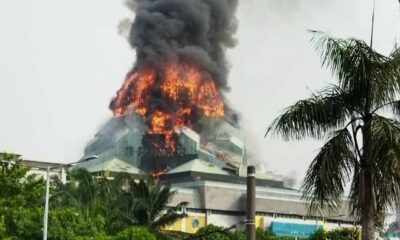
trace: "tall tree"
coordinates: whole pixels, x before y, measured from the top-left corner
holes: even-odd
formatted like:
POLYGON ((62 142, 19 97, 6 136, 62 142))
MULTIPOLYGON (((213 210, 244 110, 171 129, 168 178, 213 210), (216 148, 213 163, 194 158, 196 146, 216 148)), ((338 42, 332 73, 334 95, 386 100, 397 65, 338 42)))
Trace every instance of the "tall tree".
POLYGON ((128 181, 124 188, 121 188, 121 196, 119 199, 119 209, 125 219, 131 223, 131 225, 138 225, 147 227, 155 233, 160 234, 162 228, 186 216, 186 214, 178 212, 179 208, 186 206, 186 202, 179 203, 175 208, 168 207, 168 205, 177 192, 170 189, 170 186, 159 184, 157 180, 150 176, 145 180, 136 181, 133 179, 127 179, 128 181))
POLYGON ((53 193, 51 199, 51 205, 54 207, 67 205, 77 207, 81 212, 84 217, 93 217, 98 215, 102 215, 108 206, 108 203, 113 196, 111 193, 111 183, 106 178, 96 179, 85 169, 76 169, 68 173, 69 181, 64 185, 59 179, 55 178, 53 180, 53 186, 54 184, 53 193))
POLYGON ((52 208, 56 208, 68 206, 78 209, 82 217, 89 221, 92 219, 102 219, 105 224, 105 231, 109 234, 115 234, 128 226, 121 216, 115 205, 120 193, 121 182, 117 180, 109 180, 106 178, 95 178, 85 169, 74 169, 68 173, 68 182, 64 184, 58 178, 54 178, 53 181, 52 195, 50 203, 52 208))
POLYGON ((23 165, 19 155, 8 153, 0 153, 0 238, 5 239, 13 237, 16 239, 21 239, 21 236, 27 237, 24 239, 29 239, 36 234, 41 234, 42 223, 41 218, 34 223, 28 220, 31 215, 42 216, 42 211, 44 191, 44 180, 33 174, 28 175, 29 167, 23 165))
POLYGON ((337 210, 341 203, 347 179, 351 179, 350 205, 353 216, 360 220, 362 225, 362 239, 367 240, 373 239, 375 227, 379 225, 377 221, 387 208, 392 206, 400 198, 400 122, 396 119, 400 114, 400 102, 399 98, 400 82, 400 53, 395 49, 390 56, 385 56, 375 51, 363 41, 355 39, 346 40, 334 38, 320 32, 313 31, 312 41, 321 55, 322 65, 330 69, 338 81, 336 85, 330 85, 321 91, 312 94, 310 98, 299 101, 285 110, 285 112, 274 120, 268 129, 267 134, 271 131, 281 136, 286 140, 309 137, 319 139, 328 138, 310 165, 303 183, 304 198, 309 202, 312 210, 320 209, 337 210), (382 116, 389 111, 393 118, 382 116))
POLYGON ((86 219, 94 219, 98 217, 103 219, 105 223, 105 229, 108 234, 115 234, 131 226, 141 226, 146 227, 160 235, 164 227, 187 215, 176 211, 187 203, 181 203, 171 209, 168 205, 176 193, 169 186, 160 184, 155 179, 150 176, 145 180, 138 180, 133 178, 127 173, 118 174, 112 181, 105 178, 94 178, 86 169, 76 169, 69 173, 69 182, 65 184, 54 178, 54 194, 52 195, 51 202, 52 207, 69 206, 77 208, 86 219))

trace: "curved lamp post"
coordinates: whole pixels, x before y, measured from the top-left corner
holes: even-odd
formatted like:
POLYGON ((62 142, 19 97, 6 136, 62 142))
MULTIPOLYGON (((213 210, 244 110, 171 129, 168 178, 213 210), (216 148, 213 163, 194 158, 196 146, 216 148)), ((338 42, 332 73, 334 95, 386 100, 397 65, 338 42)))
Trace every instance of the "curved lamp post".
POLYGON ((94 159, 99 159, 99 157, 95 155, 86 158, 81 161, 70 163, 57 165, 52 167, 47 167, 46 185, 45 198, 45 205, 43 223, 44 223, 43 228, 43 240, 47 240, 48 221, 49 203, 49 195, 50 175, 50 169, 58 168, 75 164, 79 162, 85 162, 94 159))

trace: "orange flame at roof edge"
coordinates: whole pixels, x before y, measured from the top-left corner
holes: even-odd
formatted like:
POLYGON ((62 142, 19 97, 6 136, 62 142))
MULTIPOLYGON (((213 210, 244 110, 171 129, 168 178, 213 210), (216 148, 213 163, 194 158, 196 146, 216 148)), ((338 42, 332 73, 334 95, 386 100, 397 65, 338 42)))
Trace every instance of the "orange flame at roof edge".
POLYGON ((224 104, 220 94, 213 80, 209 74, 204 72, 195 65, 185 62, 176 63, 174 62, 166 62, 159 74, 155 68, 150 66, 140 67, 135 71, 129 74, 121 88, 118 90, 117 95, 112 102, 111 107, 115 116, 121 116, 127 112, 130 107, 132 111, 146 118, 149 125, 148 134, 163 134, 165 137, 165 147, 171 152, 175 152, 175 145, 173 137, 174 129, 189 126, 201 116, 219 118, 224 116, 224 104), (162 100, 163 105, 156 105, 162 100))

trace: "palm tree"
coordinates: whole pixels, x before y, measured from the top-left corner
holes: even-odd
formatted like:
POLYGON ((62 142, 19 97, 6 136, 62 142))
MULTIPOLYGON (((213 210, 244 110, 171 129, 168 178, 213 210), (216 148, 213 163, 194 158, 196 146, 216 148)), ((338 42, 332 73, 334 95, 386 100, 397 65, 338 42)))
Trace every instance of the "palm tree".
POLYGON ((118 211, 118 201, 120 197, 123 184, 121 180, 130 175, 126 173, 122 173, 116 176, 114 180, 110 180, 104 177, 96 178, 89 173, 86 169, 80 168, 68 172, 68 182, 64 184, 56 177, 53 180, 53 192, 50 203, 52 208, 69 206, 76 208, 85 219, 103 219, 106 233, 113 235, 130 226, 128 222, 123 217, 120 211, 118 211))
POLYGON ((69 182, 64 184, 58 179, 53 179, 54 191, 50 202, 52 207, 69 206, 77 207, 84 218, 92 218, 99 217, 104 219, 106 232, 110 234, 115 234, 132 225, 138 225, 147 227, 155 233, 161 234, 163 228, 168 225, 173 223, 177 220, 186 216, 186 214, 177 212, 180 208, 184 207, 187 203, 183 202, 172 208, 167 206, 176 194, 169 186, 160 184, 154 178, 150 177, 146 180, 136 180, 126 173, 119 173, 112 181, 105 178, 96 179, 85 169, 76 169, 68 173, 69 178, 69 182))
POLYGON ((122 188, 120 197, 118 203, 119 209, 125 219, 130 222, 131 225, 138 225, 147 227, 156 234, 160 234, 163 228, 186 216, 186 214, 177 211, 188 204, 185 202, 181 202, 175 207, 167 207, 176 193, 176 191, 171 190, 170 186, 158 184, 160 183, 151 176, 144 180, 136 181, 131 178, 126 180, 128 184, 122 188))
POLYGON ((112 195, 111 193, 113 188, 111 183, 106 178, 96 179, 85 169, 75 169, 68 173, 69 180, 65 185, 57 178, 53 179, 54 191, 51 198, 51 205, 55 207, 62 206, 73 206, 79 209, 81 213, 84 217, 94 217, 100 215, 104 215, 107 210, 108 205, 112 200, 112 195))
POLYGON ((349 178, 351 182, 350 200, 351 208, 351 214, 362 223, 362 239, 373 239, 375 227, 379 227, 379 218, 388 207, 392 207, 399 198, 400 194, 400 123, 396 118, 400 113, 400 102, 399 98, 400 82, 400 53, 396 50, 389 56, 385 56, 375 51, 363 41, 355 39, 346 40, 334 38, 320 32, 313 31, 312 41, 316 49, 321 55, 322 65, 329 68, 337 78, 338 84, 330 85, 321 91, 312 94, 310 98, 299 101, 285 110, 283 114, 276 118, 269 127, 266 136, 270 131, 280 135, 286 140, 309 137, 319 139, 328 138, 310 165, 303 183, 303 198, 310 203, 310 210, 325 209, 336 211, 341 204, 346 182, 349 178), (395 117, 389 119, 381 114, 389 112, 395 117))

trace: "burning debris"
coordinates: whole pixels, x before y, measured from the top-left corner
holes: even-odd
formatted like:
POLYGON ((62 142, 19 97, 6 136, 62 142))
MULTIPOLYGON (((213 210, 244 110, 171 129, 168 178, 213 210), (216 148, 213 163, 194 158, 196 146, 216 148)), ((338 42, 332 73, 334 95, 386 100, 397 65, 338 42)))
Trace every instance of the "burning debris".
POLYGON ((237 20, 234 15, 239 0, 132 0, 127 3, 136 14, 135 19, 130 29, 129 40, 132 47, 136 49, 137 60, 132 70, 128 73, 124 83, 111 103, 110 107, 116 117, 133 113, 142 117, 147 125, 147 135, 160 135, 163 139, 163 146, 159 146, 159 141, 154 141, 160 155, 170 156, 176 154, 177 147, 174 132, 185 127, 191 127, 204 117, 222 119, 230 109, 224 101, 223 92, 228 89, 227 81, 228 67, 224 52, 226 48, 233 47, 236 42, 233 36, 237 27, 237 20))

